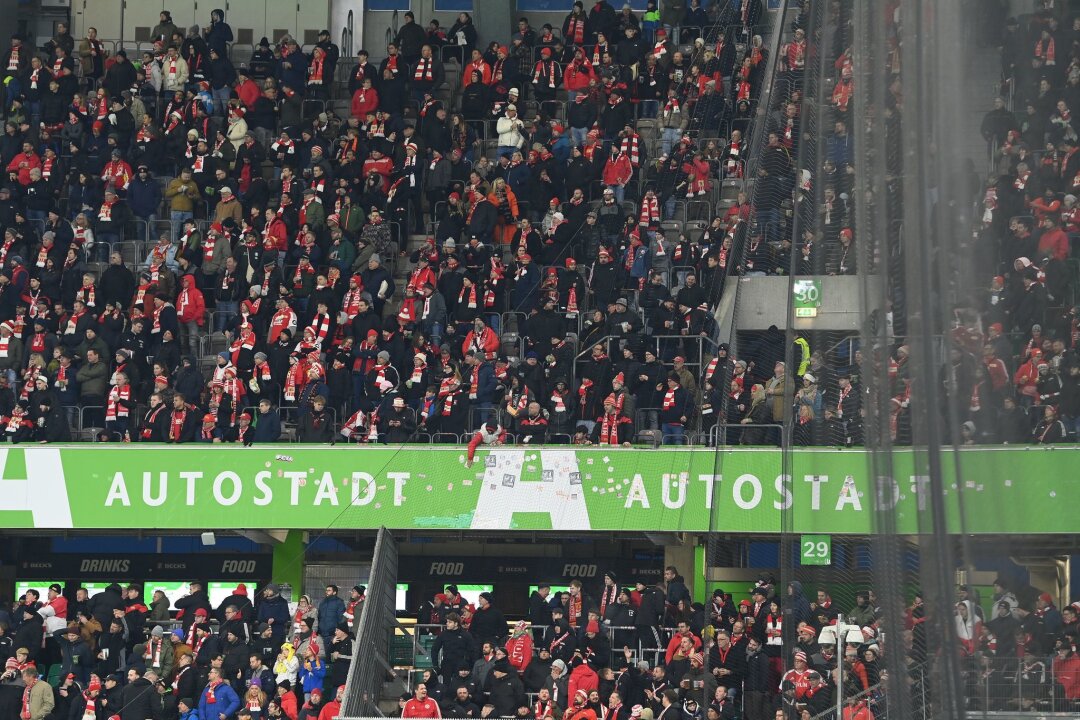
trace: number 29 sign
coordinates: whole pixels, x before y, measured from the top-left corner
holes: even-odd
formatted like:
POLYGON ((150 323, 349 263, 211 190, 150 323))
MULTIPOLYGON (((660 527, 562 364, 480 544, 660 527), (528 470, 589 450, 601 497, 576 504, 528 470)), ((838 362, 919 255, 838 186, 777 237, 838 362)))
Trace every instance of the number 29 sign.
POLYGON ((826 566, 831 565, 831 535, 802 535, 800 542, 800 564, 806 566, 826 566))

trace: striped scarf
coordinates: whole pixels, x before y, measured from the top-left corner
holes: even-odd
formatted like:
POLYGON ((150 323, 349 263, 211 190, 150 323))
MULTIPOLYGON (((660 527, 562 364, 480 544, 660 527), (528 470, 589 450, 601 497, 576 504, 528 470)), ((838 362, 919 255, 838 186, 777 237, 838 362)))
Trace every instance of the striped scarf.
POLYGON ((642 204, 639 219, 639 225, 649 227, 659 226, 660 218, 658 199, 654 196, 646 195, 642 200, 642 204))
POLYGON ((640 136, 633 134, 624 138, 620 144, 620 151, 625 154, 630 158, 631 163, 634 168, 640 167, 640 136))

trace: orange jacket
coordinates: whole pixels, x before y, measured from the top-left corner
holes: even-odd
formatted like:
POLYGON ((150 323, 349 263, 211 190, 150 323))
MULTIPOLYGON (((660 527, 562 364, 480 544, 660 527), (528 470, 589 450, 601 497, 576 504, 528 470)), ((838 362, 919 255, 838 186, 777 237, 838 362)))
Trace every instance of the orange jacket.
MULTIPOLYGON (((505 187, 506 201, 509 205, 511 216, 515 219, 519 217, 519 209, 516 195, 508 185, 505 187)), ((495 192, 490 192, 487 197, 488 201, 498 209, 501 204, 495 192)))

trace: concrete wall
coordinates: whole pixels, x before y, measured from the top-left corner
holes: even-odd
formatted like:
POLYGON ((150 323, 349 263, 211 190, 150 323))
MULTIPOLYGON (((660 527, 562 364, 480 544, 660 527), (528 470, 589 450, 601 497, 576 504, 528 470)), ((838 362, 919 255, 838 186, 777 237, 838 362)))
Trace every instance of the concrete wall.
MULTIPOLYGON (((780 329, 786 329, 788 313, 792 300, 790 296, 790 277, 744 277, 739 280, 735 327, 739 331, 767 329, 773 325, 780 329)), ((821 276, 822 305, 819 310, 817 318, 811 319, 800 318, 795 320, 795 329, 808 331, 812 330, 859 331, 862 312, 860 294, 861 278, 853 276, 821 276)))

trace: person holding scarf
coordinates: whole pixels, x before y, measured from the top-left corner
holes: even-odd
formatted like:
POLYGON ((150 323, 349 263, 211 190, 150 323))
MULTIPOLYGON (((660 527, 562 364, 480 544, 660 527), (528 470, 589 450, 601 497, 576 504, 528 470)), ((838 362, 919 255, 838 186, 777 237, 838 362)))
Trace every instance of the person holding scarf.
MULTIPOLYGON (((593 428, 591 439, 591 443, 597 445, 631 447, 634 431, 633 421, 624 413, 618 410, 615 394, 609 394, 603 402, 604 412, 602 416, 598 418, 593 428)), ((616 589, 613 583, 605 586, 605 593, 616 593, 616 589)), ((614 602, 615 595, 608 599, 609 603, 614 602)), ((602 600, 602 615, 606 605, 602 600)), ((606 574, 605 580, 609 579, 606 574)))
POLYGON ((36 667, 27 667, 22 670, 22 678, 25 685, 22 695, 20 715, 20 720, 44 720, 53 710, 55 705, 54 693, 50 685, 43 680, 39 679, 36 667))

